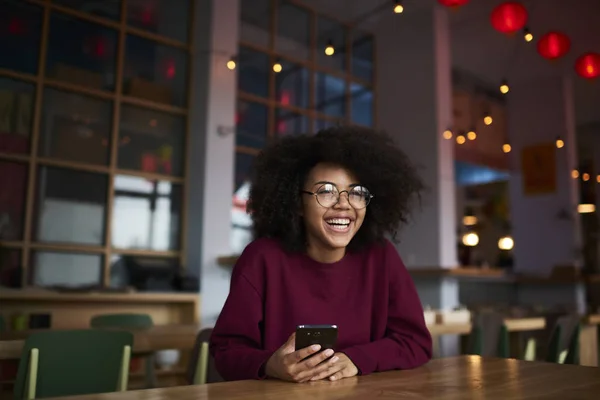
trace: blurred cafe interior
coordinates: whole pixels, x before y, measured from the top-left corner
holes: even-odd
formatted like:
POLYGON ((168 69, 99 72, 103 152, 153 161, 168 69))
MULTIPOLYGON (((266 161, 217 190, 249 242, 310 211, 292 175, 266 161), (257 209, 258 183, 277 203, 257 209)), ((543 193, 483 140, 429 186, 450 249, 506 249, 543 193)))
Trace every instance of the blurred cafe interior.
POLYGON ((598 367, 600 308, 600 4, 597 0, 460 1, 456 0, 194 0, 0 0, 0 395, 14 391, 21 350, 29 332, 91 328, 99 315, 128 315, 114 326, 145 325, 146 333, 136 332, 129 373, 129 389, 184 385, 197 363, 202 334, 213 326, 228 294, 231 272, 237 258, 252 238, 252 221, 246 210, 252 161, 265 145, 283 136, 315 132, 326 127, 353 124, 387 131, 417 164, 429 189, 415 220, 401 232, 398 249, 416 285, 433 338, 435 358, 469 354, 474 332, 485 335, 498 327, 479 315, 497 315, 507 332, 506 353, 491 355, 598 367), (563 347, 550 340, 560 327, 563 347))

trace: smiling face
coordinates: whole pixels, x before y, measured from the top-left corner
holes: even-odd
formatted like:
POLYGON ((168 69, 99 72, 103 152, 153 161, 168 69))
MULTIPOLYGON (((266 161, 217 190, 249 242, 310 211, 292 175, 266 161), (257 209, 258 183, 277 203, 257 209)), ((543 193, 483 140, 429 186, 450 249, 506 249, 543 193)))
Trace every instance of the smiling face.
POLYGON ((356 177, 349 171, 342 167, 328 164, 317 164, 309 173, 304 185, 304 191, 319 194, 320 198, 335 196, 336 190, 341 193, 338 202, 328 207, 318 203, 316 196, 304 193, 302 197, 302 214, 306 230, 309 256, 318 261, 325 262, 333 262, 338 261, 344 256, 346 248, 361 226, 365 218, 366 208, 354 208, 349 201, 349 195, 345 191, 352 193, 353 201, 360 198, 362 190, 356 177))

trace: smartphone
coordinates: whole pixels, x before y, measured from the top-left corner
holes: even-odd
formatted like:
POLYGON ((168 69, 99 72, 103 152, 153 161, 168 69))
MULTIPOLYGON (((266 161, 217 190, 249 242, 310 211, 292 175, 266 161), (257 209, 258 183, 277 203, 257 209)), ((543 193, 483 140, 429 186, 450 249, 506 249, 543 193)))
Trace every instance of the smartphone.
POLYGON ((334 349, 337 341, 338 331, 337 325, 298 325, 296 329, 295 350, 299 350, 315 344, 321 345, 321 350, 334 349))

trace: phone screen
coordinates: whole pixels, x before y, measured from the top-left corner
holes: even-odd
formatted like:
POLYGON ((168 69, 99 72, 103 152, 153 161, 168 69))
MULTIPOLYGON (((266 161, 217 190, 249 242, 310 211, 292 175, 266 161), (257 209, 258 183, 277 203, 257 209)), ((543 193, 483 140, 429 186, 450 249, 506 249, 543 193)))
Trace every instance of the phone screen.
POLYGON ((337 325, 299 325, 296 329, 295 349, 298 350, 317 344, 321 345, 321 350, 334 349, 337 341, 338 329, 337 325))

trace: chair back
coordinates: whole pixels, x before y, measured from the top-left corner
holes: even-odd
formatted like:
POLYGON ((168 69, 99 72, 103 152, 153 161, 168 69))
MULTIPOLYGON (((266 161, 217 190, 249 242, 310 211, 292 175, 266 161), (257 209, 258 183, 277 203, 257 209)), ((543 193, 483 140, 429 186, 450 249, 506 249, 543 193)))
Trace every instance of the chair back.
POLYGON ((15 399, 67 396, 111 392, 118 390, 123 383, 123 375, 128 373, 129 352, 133 342, 133 336, 130 332, 90 330, 77 330, 73 331, 52 331, 32 333, 26 340, 22 352, 14 391, 15 399), (25 394, 32 379, 35 383, 34 397, 25 394), (31 362, 37 360, 37 368, 32 376, 31 362))
POLYGON ((471 354, 475 354, 483 356, 496 357, 509 357, 509 346, 508 331, 504 323, 504 316, 500 313, 489 311, 484 311, 475 315, 472 331, 470 337, 470 350, 471 354))
POLYGON ((223 382, 224 380, 217 371, 215 366, 214 359, 208 352, 208 345, 213 329, 211 328, 207 328, 200 331, 197 336, 187 372, 186 376, 189 384, 212 383, 223 382), (201 380, 205 382, 200 382, 201 380))
POLYGON ((548 345, 546 361, 550 362, 570 364, 579 364, 579 345, 580 323, 580 317, 575 314, 561 316, 556 319, 548 345))
POLYGON ((154 326, 152 318, 147 314, 103 314, 92 317, 90 324, 92 328, 121 328, 144 329, 148 329, 154 326))

